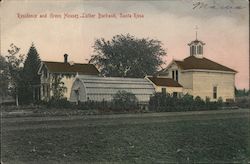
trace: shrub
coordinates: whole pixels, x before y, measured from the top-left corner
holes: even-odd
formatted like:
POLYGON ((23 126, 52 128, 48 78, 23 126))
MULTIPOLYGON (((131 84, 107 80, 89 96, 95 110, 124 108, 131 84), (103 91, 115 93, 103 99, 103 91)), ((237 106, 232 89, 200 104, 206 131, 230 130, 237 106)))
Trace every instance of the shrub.
POLYGON ((166 112, 177 111, 185 111, 204 110, 213 110, 217 109, 222 106, 223 103, 221 98, 220 100, 219 98, 218 102, 210 102, 210 100, 207 96, 206 101, 202 100, 198 95, 195 99, 192 98, 194 97, 188 94, 185 95, 181 98, 176 98, 172 97, 168 94, 164 93, 156 93, 150 98, 149 105, 149 110, 156 111, 162 111, 166 112))
POLYGON ((56 99, 53 97, 46 103, 46 106, 49 108, 71 108, 72 105, 71 105, 69 101, 68 102, 66 98, 56 99))
POLYGON ((124 91, 118 91, 113 97, 112 101, 111 102, 112 106, 111 107, 112 110, 126 110, 124 111, 132 110, 136 109, 138 106, 138 100, 134 94, 130 92, 124 91))
POLYGON ((241 108, 250 108, 250 96, 246 96, 244 97, 240 97, 236 98, 235 105, 241 108))

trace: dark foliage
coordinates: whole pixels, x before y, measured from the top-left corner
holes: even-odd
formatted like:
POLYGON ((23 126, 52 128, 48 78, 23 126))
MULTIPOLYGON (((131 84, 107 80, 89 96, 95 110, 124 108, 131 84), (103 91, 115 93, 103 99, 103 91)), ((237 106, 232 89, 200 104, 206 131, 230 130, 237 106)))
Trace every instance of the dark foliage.
POLYGON ((72 108, 72 104, 68 101, 67 100, 66 98, 58 99, 57 99, 53 97, 47 102, 46 102, 41 103, 47 106, 45 107, 52 108, 72 108))
POLYGON ((130 110, 136 110, 134 109, 138 108, 138 100, 134 94, 126 91, 119 91, 113 96, 112 105, 112 109, 117 110, 127 111, 130 110))
POLYGON ((241 108, 246 108, 250 109, 250 96, 246 96, 244 97, 240 97, 236 98, 236 100, 234 104, 236 105, 234 106, 237 106, 241 108))
POLYGON ((89 110, 96 109, 103 112, 108 111, 120 112, 123 111, 134 111, 138 109, 139 108, 138 103, 138 101, 135 95, 132 93, 124 91, 118 91, 113 97, 112 101, 108 102, 103 100, 104 101, 99 102, 88 100, 90 101, 82 102, 81 102, 75 107, 81 110, 89 110))
POLYGON ((41 62, 39 55, 33 43, 30 48, 28 53, 27 54, 27 58, 25 59, 24 66, 22 74, 24 80, 28 83, 32 85, 35 84, 40 84, 40 75, 39 77, 38 72, 41 62))
POLYGON ((250 90, 243 89, 239 89, 235 88, 235 96, 238 97, 250 96, 250 90))
POLYGON ((166 54, 165 50, 162 47, 162 43, 157 40, 145 38, 139 39, 128 34, 126 35, 115 35, 112 39, 107 41, 103 38, 96 40, 93 47, 94 49, 94 56, 93 54, 89 62, 94 64, 100 68, 103 75, 107 76, 130 77, 143 77, 146 75, 155 73, 160 65, 164 63, 162 59, 166 54))
POLYGON ((8 65, 9 65, 5 58, 5 56, 4 58, 1 54, 0 56, 0 96, 4 97, 7 96, 9 91, 8 90, 9 81, 10 81, 8 65))
POLYGON ((154 111, 163 112, 161 111, 167 112, 171 112, 186 111, 190 111, 209 110, 215 110, 220 108, 221 106, 222 108, 222 101, 221 99, 216 102, 210 102, 209 98, 208 100, 207 98, 206 101, 204 101, 198 96, 193 99, 193 96, 187 94, 182 97, 183 98, 178 98, 172 97, 168 94, 164 93, 155 93, 155 95, 150 98, 149 105, 149 110, 154 111))
POLYGON ((25 60, 23 69, 21 73, 21 75, 22 81, 20 82, 21 86, 19 88, 19 93, 18 91, 20 103, 24 104, 28 104, 35 101, 34 96, 34 87, 40 84, 40 77, 38 74, 38 70, 40 66, 41 61, 40 60, 39 54, 38 54, 34 44, 32 44, 27 55, 27 57, 25 60))

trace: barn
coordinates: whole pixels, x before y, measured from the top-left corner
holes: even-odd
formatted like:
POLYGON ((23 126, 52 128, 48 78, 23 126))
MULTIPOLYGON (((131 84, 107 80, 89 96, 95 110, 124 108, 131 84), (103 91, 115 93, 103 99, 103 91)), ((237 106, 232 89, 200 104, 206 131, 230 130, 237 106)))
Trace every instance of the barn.
POLYGON ((152 95, 153 95, 155 91, 154 88, 153 84, 146 79, 142 78, 134 78, 112 77, 96 77, 85 75, 78 75, 73 83, 71 91, 70 100, 72 102, 84 102, 89 100, 94 101, 111 101, 113 97, 113 95, 117 93, 119 91, 125 91, 133 93, 137 98, 140 103, 147 103, 152 95))

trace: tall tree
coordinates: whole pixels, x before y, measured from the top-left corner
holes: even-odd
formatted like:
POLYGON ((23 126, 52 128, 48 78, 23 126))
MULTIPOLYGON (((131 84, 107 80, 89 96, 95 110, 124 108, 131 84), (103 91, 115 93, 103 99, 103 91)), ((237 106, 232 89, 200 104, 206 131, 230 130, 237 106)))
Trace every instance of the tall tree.
POLYGON ((102 74, 106 76, 111 76, 132 77, 143 77, 146 75, 152 74, 157 71, 158 68, 164 63, 163 58, 166 54, 165 50, 163 49, 161 41, 153 39, 146 38, 139 39, 134 37, 129 34, 124 35, 115 35, 112 39, 107 41, 103 38, 95 40, 94 47, 94 53, 91 57, 89 62, 94 64, 100 68, 102 74))
POLYGON ((39 77, 38 72, 41 62, 39 55, 33 43, 32 44, 30 48, 24 63, 23 73, 23 77, 25 81, 32 85, 35 84, 39 84, 40 82, 40 75, 39 77))
POLYGON ((21 77, 21 72, 23 68, 22 66, 23 64, 24 59, 24 55, 20 54, 20 48, 19 48, 15 45, 13 43, 10 45, 10 49, 8 51, 9 54, 6 56, 9 76, 9 88, 11 93, 16 100, 16 104, 18 107, 19 103, 19 95, 22 81, 23 81, 21 77))
POLYGON ((39 55, 33 43, 32 44, 27 54, 27 56, 25 60, 23 69, 22 74, 23 81, 22 86, 22 91, 23 95, 20 97, 24 103, 29 103, 35 100, 35 98, 36 94, 40 94, 36 92, 39 88, 40 81, 40 77, 38 74, 38 72, 41 62, 39 55))

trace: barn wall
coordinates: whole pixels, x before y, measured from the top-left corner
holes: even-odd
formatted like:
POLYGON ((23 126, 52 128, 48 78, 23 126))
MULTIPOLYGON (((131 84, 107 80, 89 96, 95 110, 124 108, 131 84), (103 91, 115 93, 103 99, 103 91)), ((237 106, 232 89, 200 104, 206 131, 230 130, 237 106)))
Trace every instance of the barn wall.
POLYGON ((203 99, 206 99, 204 98, 208 97, 212 100, 218 100, 219 96, 220 97, 224 100, 229 99, 234 99, 235 97, 234 92, 235 80, 234 76, 235 77, 233 73, 228 73, 210 72, 194 72, 193 75, 193 96, 199 96, 203 99), (213 87, 216 86, 217 86, 217 99, 213 99, 213 87))

